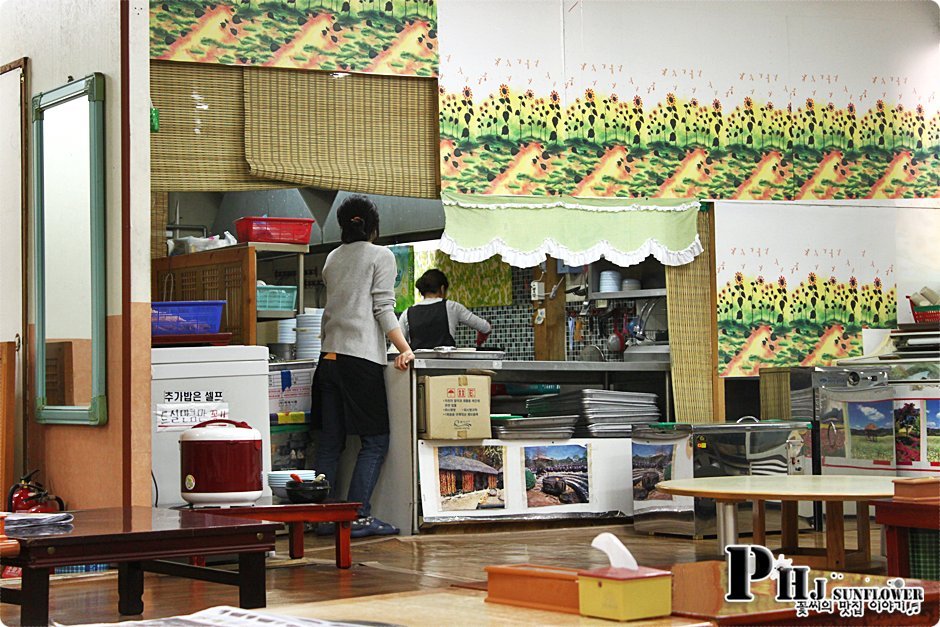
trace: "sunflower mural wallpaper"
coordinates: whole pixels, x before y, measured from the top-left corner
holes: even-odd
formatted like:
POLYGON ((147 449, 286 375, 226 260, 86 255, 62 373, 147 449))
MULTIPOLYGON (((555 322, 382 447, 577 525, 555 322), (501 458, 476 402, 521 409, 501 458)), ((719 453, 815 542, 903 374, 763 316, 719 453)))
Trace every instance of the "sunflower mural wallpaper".
POLYGON ((261 66, 330 71, 343 71, 416 76, 436 76, 438 62, 436 12, 435 0, 151 0, 151 58, 162 60, 261 66))
POLYGON ((757 376, 759 367, 830 365, 836 360, 862 354, 861 332, 863 328, 894 328, 897 318, 894 258, 894 212, 890 208, 777 204, 715 203, 718 304, 719 374, 726 377, 757 376))
POLYGON ((938 67, 910 33, 869 37, 871 25, 855 23, 829 6, 832 17, 805 25, 822 36, 803 38, 805 50, 789 50, 782 19, 764 19, 764 9, 757 7, 750 19, 739 3, 717 3, 693 17, 659 3, 558 0, 534 17, 524 2, 509 0, 499 3, 445 3, 440 11, 442 38, 440 105, 442 186, 462 193, 777 200, 940 197, 940 121, 936 99, 938 67), (834 65, 816 60, 835 56, 841 43, 828 30, 871 48, 857 61, 834 65), (636 25, 666 20, 675 11, 668 38, 636 25), (908 44, 911 63, 899 72, 897 42, 908 44), (743 54, 728 43, 748 39, 756 48, 743 54), (489 5, 491 11, 481 18, 465 4, 489 5), (477 28, 489 28, 486 48, 481 50, 477 28), (525 22, 528 32, 508 31, 511 25, 525 22), (710 33, 707 55, 703 48, 702 32, 710 33), (808 63, 792 71, 786 60, 808 63))

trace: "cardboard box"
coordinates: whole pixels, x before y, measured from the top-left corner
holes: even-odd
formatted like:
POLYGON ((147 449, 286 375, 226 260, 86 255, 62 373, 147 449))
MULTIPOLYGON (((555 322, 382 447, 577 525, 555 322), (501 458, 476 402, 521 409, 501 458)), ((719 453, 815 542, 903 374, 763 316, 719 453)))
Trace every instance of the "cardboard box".
POLYGON ((490 377, 478 375, 447 375, 449 376, 420 377, 417 388, 418 428, 419 436, 424 439, 483 439, 491 437, 490 412, 490 377))
POLYGON ((269 414, 310 413, 312 398, 311 394, 314 369, 281 370, 269 373, 269 414))

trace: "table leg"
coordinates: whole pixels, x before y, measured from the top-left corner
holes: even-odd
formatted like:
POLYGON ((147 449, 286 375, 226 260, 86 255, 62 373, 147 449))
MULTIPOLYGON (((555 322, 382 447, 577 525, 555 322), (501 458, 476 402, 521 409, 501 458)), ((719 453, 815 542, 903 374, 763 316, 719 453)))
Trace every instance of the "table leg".
POLYGON ((144 571, 140 562, 123 562, 118 565, 119 612, 122 615, 139 615, 143 613, 144 606, 142 598, 144 585, 144 571))
POLYGON ((799 520, 798 517, 798 502, 794 501, 782 501, 781 508, 781 545, 784 553, 795 549, 799 546, 798 535, 799 520))
POLYGON ((23 568, 21 578, 21 624, 26 625, 49 625, 49 584, 50 568, 23 568))
POLYGON ((304 531, 305 527, 303 522, 291 522, 289 525, 290 540, 289 541, 289 554, 292 559, 298 559, 304 557, 304 531))
POLYGON ((887 572, 888 576, 901 577, 909 577, 908 532, 907 528, 890 525, 885 525, 887 565, 887 572))
POLYGON ((864 561, 866 565, 871 561, 871 540, 870 529, 869 506, 868 501, 860 501, 856 503, 857 537, 857 549, 862 552, 864 561))
POLYGON ((738 540, 737 531, 737 515, 736 502, 732 501, 716 501, 718 533, 718 541, 719 555, 724 555, 725 547, 732 544, 737 544, 738 540))
POLYGON ((254 551, 239 553, 239 606, 243 609, 251 609, 262 608, 266 606, 265 559, 265 552, 254 551))
POLYGON ((351 568, 351 543, 350 539, 351 525, 350 521, 343 521, 335 523, 335 555, 337 568, 346 569, 351 568))
POLYGON ((766 523, 765 502, 762 500, 755 500, 753 503, 752 516, 752 525, 753 531, 752 540, 753 544, 765 546, 766 542, 766 523))
POLYGON ((845 564, 844 524, 843 515, 843 503, 839 501, 826 501, 825 508, 826 546, 827 568, 834 570, 844 570, 845 564))

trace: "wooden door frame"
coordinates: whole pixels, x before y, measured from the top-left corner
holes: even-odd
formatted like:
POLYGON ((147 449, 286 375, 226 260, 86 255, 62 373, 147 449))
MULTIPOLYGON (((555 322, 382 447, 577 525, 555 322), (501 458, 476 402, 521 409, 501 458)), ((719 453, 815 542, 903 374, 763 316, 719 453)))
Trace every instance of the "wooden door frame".
POLYGON ((30 412, 29 391, 29 351, 30 341, 28 312, 29 313, 28 267, 29 259, 29 167, 30 107, 29 84, 29 57, 22 57, 11 62, 0 65, 0 75, 13 71, 20 70, 20 162, 21 184, 20 188, 21 200, 21 284, 23 292, 22 305, 22 336, 19 350, 23 376, 22 416, 23 422, 21 426, 22 444, 22 457, 24 468, 27 464, 28 446, 28 428, 30 412))

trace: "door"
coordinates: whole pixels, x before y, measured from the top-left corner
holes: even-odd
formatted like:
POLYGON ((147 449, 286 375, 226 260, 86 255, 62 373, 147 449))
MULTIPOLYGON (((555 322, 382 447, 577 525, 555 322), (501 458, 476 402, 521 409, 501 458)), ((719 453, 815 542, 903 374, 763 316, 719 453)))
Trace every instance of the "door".
POLYGON ((0 65, 0 226, 0 327, 0 343, 12 342, 14 347, 5 346, 3 368, 7 373, 0 400, 0 487, 5 490, 14 480, 14 473, 22 467, 25 383, 24 300, 24 250, 22 244, 25 240, 24 195, 28 162, 25 156, 27 117, 27 60, 24 58, 0 65))

